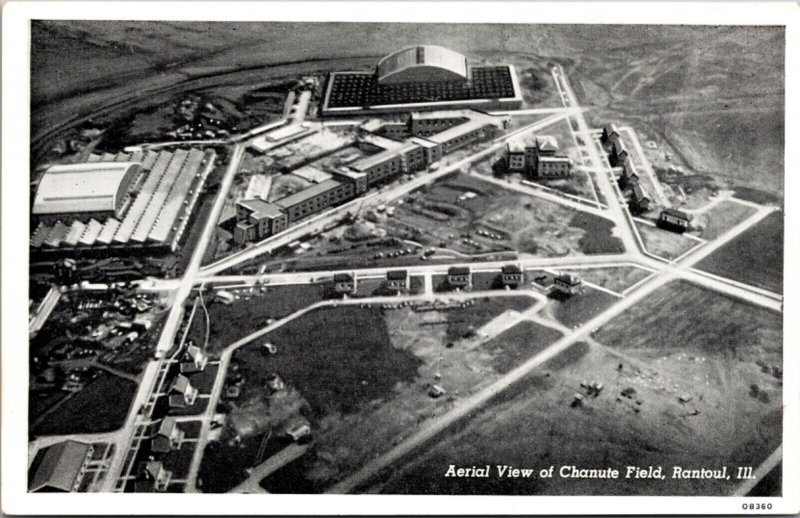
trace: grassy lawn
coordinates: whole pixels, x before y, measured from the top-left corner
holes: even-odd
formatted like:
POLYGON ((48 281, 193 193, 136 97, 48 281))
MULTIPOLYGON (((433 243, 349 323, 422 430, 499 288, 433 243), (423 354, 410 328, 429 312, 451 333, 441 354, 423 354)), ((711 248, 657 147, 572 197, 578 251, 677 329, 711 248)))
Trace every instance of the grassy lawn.
POLYGON ((584 233, 579 242, 580 248, 582 252, 589 255, 596 254, 612 254, 625 252, 624 245, 620 239, 612 235, 614 225, 611 221, 583 212, 576 212, 569 225, 584 230, 584 233))
POLYGON ((615 292, 619 293, 632 286, 651 275, 650 271, 634 266, 621 266, 619 267, 597 268, 591 268, 576 270, 566 270, 563 272, 575 274, 583 280, 597 285, 615 292))
POLYGON ((755 213, 756 209, 739 203, 728 201, 724 201, 706 212, 695 216, 692 222, 692 227, 700 230, 696 233, 703 239, 711 240, 716 238, 750 216, 755 213))
POLYGON ((665 259, 672 260, 682 255, 689 250, 701 244, 700 242, 685 236, 679 233, 673 232, 636 221, 635 223, 638 231, 642 239, 645 249, 649 252, 665 259))
POLYGON ((320 309, 293 320, 269 334, 267 338, 279 348, 276 355, 268 355, 262 351, 262 339, 241 348, 233 355, 230 372, 234 371, 242 378, 241 395, 233 412, 240 422, 254 423, 239 442, 232 441, 236 424, 226 425, 222 441, 210 443, 205 452, 200 472, 205 492, 225 492, 245 479, 247 475, 245 470, 280 450, 287 442, 280 432, 287 422, 299 414, 307 416, 312 422, 315 438, 324 439, 324 431, 330 419, 342 419, 362 411, 366 412, 380 401, 391 397, 396 386, 414 380, 421 362, 411 351, 393 348, 383 311, 375 308, 351 307, 320 309), (287 390, 270 396, 266 385, 274 372, 284 381, 287 390), (267 433, 267 450, 261 460, 255 457, 267 433))
POLYGON ((774 212, 746 231, 730 241, 700 262, 697 266, 702 270, 776 292, 783 293, 783 246, 784 230, 783 213, 774 212))
POLYGON ((575 328, 583 324, 601 312, 620 299, 608 293, 585 286, 581 292, 566 299, 557 299, 553 301, 554 307, 553 312, 556 319, 569 328, 575 328))
MULTIPOLYGON (((695 361, 667 356, 655 361, 624 358, 603 347, 582 342, 573 346, 502 393, 465 420, 451 426, 437 438, 369 483, 362 492, 391 494, 524 495, 728 495, 736 485, 736 480, 684 480, 671 478, 672 466, 690 468, 728 466, 729 473, 738 465, 757 465, 780 441, 780 403, 765 404, 749 397, 731 398, 729 382, 745 373, 734 366, 707 366, 695 361), (557 474, 561 466, 576 466, 580 468, 615 468, 622 473, 618 480, 562 478, 557 474), (467 467, 491 465, 492 475, 488 478, 444 477, 450 466, 467 467), (663 466, 665 480, 624 478, 628 466, 663 466), (497 476, 496 464, 536 470, 532 478, 505 478, 497 476), (584 381, 603 381, 605 389, 596 397, 589 396, 580 386, 584 381), (538 470, 555 465, 556 477, 539 479, 538 470), (699 384, 694 376, 716 372, 718 377, 699 384), (688 392, 696 396, 690 404, 681 403, 676 395, 688 392), (619 397, 620 391, 630 386, 636 390, 634 398, 619 397), (584 394, 583 405, 571 406, 575 392, 584 394)), ((760 374, 748 372, 744 380, 736 381, 736 387, 745 386, 760 374)))
POLYGON ((520 296, 521 297, 487 297, 476 301, 475 304, 461 309, 446 312, 448 322, 446 333, 447 340, 455 341, 469 335, 472 331, 477 330, 497 316, 508 310, 523 311, 531 306, 533 302, 532 298, 520 296))
POLYGON ((298 389, 307 401, 316 417, 321 417, 330 412, 353 412, 369 401, 386 397, 397 381, 414 379, 419 362, 413 354, 392 347, 381 309, 349 307, 345 308, 324 308, 304 315, 279 328, 266 337, 279 347, 279 353, 271 357, 263 354, 260 341, 239 349, 233 357, 246 381, 244 393, 250 387, 260 390, 272 372, 276 372, 289 384, 298 389))
POLYGON ((497 372, 507 372, 543 350, 547 346, 561 337, 561 333, 551 328, 529 321, 522 321, 481 346, 493 354, 492 364, 497 372))
POLYGON ((101 373, 79 392, 67 400, 31 430, 34 435, 53 435, 106 432, 116 430, 122 426, 137 389, 136 384, 122 378, 106 373, 101 373))
MULTIPOLYGON (((251 295, 239 299, 228 305, 222 303, 205 294, 206 302, 211 322, 209 344, 209 351, 218 352, 228 345, 267 325, 269 319, 277 320, 328 297, 330 293, 330 285, 320 283, 262 287, 251 295)), ((199 306, 189 332, 188 338, 199 344, 203 344, 205 331, 205 317, 199 306)))
POLYGON ((694 354, 728 358, 743 361, 760 361, 781 364, 782 336, 782 319, 780 314, 699 287, 690 283, 681 281, 672 283, 654 293, 650 298, 623 313, 601 328, 594 336, 601 342, 621 350, 646 354, 658 354, 663 351, 690 351, 694 354))

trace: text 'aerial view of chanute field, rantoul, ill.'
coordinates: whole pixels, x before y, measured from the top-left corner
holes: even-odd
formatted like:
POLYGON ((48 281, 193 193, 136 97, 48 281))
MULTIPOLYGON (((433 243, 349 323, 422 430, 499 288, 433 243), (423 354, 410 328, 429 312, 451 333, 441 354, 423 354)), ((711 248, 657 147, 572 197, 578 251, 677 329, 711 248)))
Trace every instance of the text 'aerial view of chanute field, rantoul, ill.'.
POLYGON ((331 493, 535 495, 781 495, 784 115, 784 30, 779 27, 672 26, 34 21, 31 28, 31 114, 28 486, 30 492, 331 493))

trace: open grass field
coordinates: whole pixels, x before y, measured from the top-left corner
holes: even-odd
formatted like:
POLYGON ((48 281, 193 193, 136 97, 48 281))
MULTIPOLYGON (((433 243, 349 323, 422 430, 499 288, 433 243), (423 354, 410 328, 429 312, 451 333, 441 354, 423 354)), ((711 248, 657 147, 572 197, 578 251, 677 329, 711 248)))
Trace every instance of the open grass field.
POLYGON ((615 292, 620 293, 634 285, 652 274, 650 271, 634 266, 620 266, 618 267, 596 268, 591 268, 571 270, 564 270, 564 273, 570 273, 578 276, 583 280, 615 292))
POLYGON ((714 239, 755 213, 757 210, 752 207, 731 201, 724 201, 707 211, 694 217, 692 221, 692 229, 696 229, 692 233, 697 235, 703 239, 710 240, 714 239))
POLYGON ((579 244, 581 252, 588 255, 599 254, 607 254, 622 253, 625 251, 622 242, 618 237, 614 236, 614 225, 611 221, 583 212, 576 212, 573 217, 570 223, 571 227, 578 228, 584 231, 580 239, 579 244))
MULTIPOLYGON (((351 307, 347 308, 323 308, 295 319, 265 337, 279 347, 279 353, 273 356, 263 354, 260 340, 237 351, 233 359, 247 382, 245 386, 257 390, 273 372, 277 372, 287 383, 298 389, 309 403, 314 416, 318 419, 330 412, 352 413, 371 400, 384 398, 397 382, 415 378, 418 362, 412 354, 394 349, 391 344, 381 309, 351 307)), ((244 399, 250 396, 245 388, 244 399)))
POLYGON ((536 198, 483 181, 479 175, 455 174, 409 197, 401 204, 397 205, 395 215, 380 222, 389 235, 418 242, 426 246, 437 246, 465 254, 483 254, 490 252, 514 250, 541 257, 621 252, 622 242, 613 235, 613 223, 600 217, 574 210, 550 201, 536 198))
POLYGON ((682 281, 672 283, 659 290, 644 302, 625 312, 601 328, 595 335, 598 341, 631 354, 652 355, 656 356, 665 352, 689 352, 698 356, 747 363, 760 362, 770 365, 781 365, 782 337, 782 320, 781 315, 682 281))
MULTIPOLYGON (((219 352, 226 346, 267 325, 267 321, 271 319, 277 320, 328 297, 332 287, 324 282, 313 284, 266 286, 254 288, 253 292, 244 294, 237 300, 228 305, 215 300, 208 292, 204 295, 210 318, 209 351, 219 352)), ((199 345, 205 342, 205 315, 198 306, 187 337, 199 345)))
POLYGON ((63 402, 44 419, 30 430, 33 435, 57 435, 107 432, 115 430, 122 426, 135 394, 137 387, 135 383, 107 373, 102 372, 81 390, 63 402))
POLYGON ((728 472, 740 465, 757 465, 780 441, 780 405, 767 405, 753 398, 730 398, 717 379, 702 387, 705 394, 723 395, 731 400, 723 411, 715 407, 718 402, 697 396, 699 388, 693 378, 698 364, 667 357, 656 363, 622 356, 600 345, 575 344, 541 369, 499 395, 474 416, 449 428, 429 445, 384 472, 383 476, 363 489, 367 492, 394 494, 587 495, 727 495, 736 485, 735 480, 684 480, 671 478, 674 465, 688 468, 728 466, 728 472), (591 469, 615 468, 621 472, 619 480, 565 478, 559 475, 563 466, 591 469), (625 478, 626 466, 662 466, 666 479, 656 480, 625 478), (490 478, 464 478, 444 477, 449 467, 488 466, 492 467, 490 478), (512 465, 517 468, 535 470, 531 478, 504 478, 497 475, 496 465, 512 465), (598 397, 587 396, 580 383, 600 381, 605 387, 598 397), (686 390, 694 390, 695 399, 684 405, 676 396, 686 390), (554 478, 538 478, 538 470, 555 466, 554 478), (574 393, 584 394, 583 404, 573 408, 574 393), (626 387, 635 390, 630 398, 619 395, 626 387))
POLYGON ((708 272, 783 294, 783 257, 784 225, 782 212, 774 212, 746 231, 724 245, 698 264, 699 268, 708 272))
POLYGON ((549 310, 556 320, 570 328, 576 328, 592 318, 620 299, 606 292, 595 289, 588 286, 584 286, 581 292, 567 298, 552 299, 549 310))
POLYGON ((561 337, 561 333, 553 329, 531 321, 522 321, 488 341, 481 347, 494 354, 492 364, 496 371, 503 373, 507 372, 541 351, 548 345, 561 337))
MULTIPOLYGON (((497 378, 502 370, 512 366, 513 358, 522 358, 558 337, 559 333, 540 327, 512 336, 513 340, 492 340, 470 333, 469 322, 477 327, 509 309, 521 310, 531 305, 534 300, 523 296, 500 296, 468 306, 436 311, 415 311, 410 308, 394 309, 342 307, 316 311, 289 323, 271 334, 270 339, 278 346, 278 353, 272 356, 262 353, 259 343, 246 346, 235 355, 237 377, 243 376, 242 392, 236 403, 227 403, 233 409, 233 422, 242 421, 244 412, 249 412, 249 420, 268 421, 274 410, 274 395, 268 398, 263 383, 274 371, 280 375, 301 412, 312 420, 314 443, 312 452, 281 470, 295 483, 276 483, 274 474, 262 483, 276 492, 318 492, 355 470, 367 459, 384 451, 411 434, 430 419, 448 410, 455 401, 497 378), (441 385, 447 392, 437 399, 428 393, 433 383, 441 385), (319 333, 320 327, 327 327, 327 333, 319 333), (465 336, 453 329, 468 331, 465 336)), ((201 469, 206 491, 221 490, 244 478, 239 471, 253 464, 256 450, 269 426, 252 425, 253 435, 242 436, 242 448, 230 446, 225 442, 212 443, 207 451, 208 466, 201 469), (230 479, 212 468, 224 465, 237 476, 230 479), (232 461, 224 459, 229 449, 232 461)))
POLYGON ((635 224, 638 232, 647 251, 659 257, 670 260, 675 259, 692 249, 702 244, 701 242, 676 232, 672 232, 664 229, 636 221, 635 224))

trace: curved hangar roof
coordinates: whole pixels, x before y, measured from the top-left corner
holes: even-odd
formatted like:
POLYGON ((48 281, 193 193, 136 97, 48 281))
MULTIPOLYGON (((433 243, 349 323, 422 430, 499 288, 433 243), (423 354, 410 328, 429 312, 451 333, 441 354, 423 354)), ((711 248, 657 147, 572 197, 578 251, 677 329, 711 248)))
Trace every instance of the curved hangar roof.
POLYGON ((388 55, 379 61, 377 67, 377 78, 379 83, 383 84, 415 82, 465 81, 469 77, 466 57, 459 53, 446 48, 432 45, 423 45, 405 48, 388 55))
POLYGON ((123 207, 126 192, 132 180, 140 170, 140 164, 133 162, 96 162, 90 163, 55 165, 46 170, 39 183, 33 203, 33 215, 94 212, 116 212, 123 207))

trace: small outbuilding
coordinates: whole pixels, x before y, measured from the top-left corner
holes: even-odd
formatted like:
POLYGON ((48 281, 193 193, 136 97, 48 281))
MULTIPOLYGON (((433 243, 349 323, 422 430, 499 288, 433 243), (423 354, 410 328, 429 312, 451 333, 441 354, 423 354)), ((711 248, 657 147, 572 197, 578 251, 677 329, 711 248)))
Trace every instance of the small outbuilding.
POLYGON ((557 293, 571 296, 578 293, 582 284, 581 279, 575 275, 569 274, 563 274, 555 277, 553 283, 554 288, 557 293))
POLYGON ((658 222, 658 226, 671 231, 682 232, 688 230, 691 220, 690 216, 686 212, 671 208, 667 208, 660 212, 658 222))
POLYGON ((341 294, 353 294, 356 290, 356 281, 355 276, 349 273, 336 273, 333 278, 335 292, 341 294))

